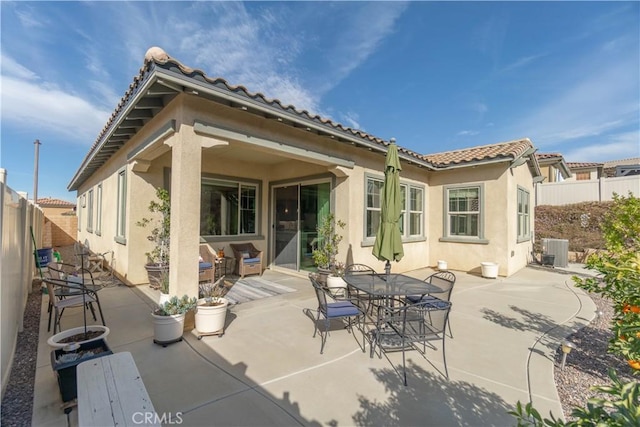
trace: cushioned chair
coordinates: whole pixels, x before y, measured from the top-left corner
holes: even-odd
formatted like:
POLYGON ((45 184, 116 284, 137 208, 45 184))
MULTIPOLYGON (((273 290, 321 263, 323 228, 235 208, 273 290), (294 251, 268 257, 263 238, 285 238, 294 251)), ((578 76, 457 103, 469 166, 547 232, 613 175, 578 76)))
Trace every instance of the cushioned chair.
POLYGON ((254 274, 262 274, 263 266, 262 267, 263 259, 263 252, 254 247, 253 243, 244 243, 242 244, 230 244, 236 259, 234 274, 239 275, 242 279, 245 275, 254 274))
MULTIPOLYGON (((315 323, 314 333, 313 338, 319 331, 321 338, 321 345, 320 354, 322 354, 330 328, 330 321, 333 319, 348 320, 347 328, 350 333, 352 318, 355 318, 356 322, 365 315, 358 305, 353 303, 357 301, 341 300, 335 300, 327 288, 322 286, 319 281, 317 275, 311 273, 309 277, 315 291, 318 300, 317 317, 315 323), (324 319, 323 325, 323 330, 318 327, 321 314, 324 319), (328 302, 328 298, 333 302, 328 302)), ((362 328, 363 334, 363 353, 364 351, 364 328, 362 328)))
MULTIPOLYGON (((435 298, 441 300, 450 301, 452 290, 455 284, 456 278, 455 274, 449 271, 440 271, 431 275, 424 280, 424 282, 428 283, 434 287, 432 291, 425 295, 413 295, 407 297, 407 301, 412 304, 422 301, 429 301, 435 298)), ((448 323, 449 335, 453 339, 450 322, 448 323)))
POLYGON ((216 264, 218 259, 217 255, 211 248, 208 244, 201 244, 199 248, 199 254, 202 259, 199 263, 199 282, 208 282, 213 283, 215 280, 215 272, 216 264))

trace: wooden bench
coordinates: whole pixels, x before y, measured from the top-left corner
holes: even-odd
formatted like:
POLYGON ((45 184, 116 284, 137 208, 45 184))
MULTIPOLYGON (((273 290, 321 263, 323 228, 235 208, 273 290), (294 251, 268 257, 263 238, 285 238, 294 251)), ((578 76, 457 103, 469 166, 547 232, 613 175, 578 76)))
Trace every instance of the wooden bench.
POLYGON ((130 352, 121 352, 114 354, 97 358, 78 364, 77 371, 78 417, 80 426, 99 426, 116 425, 120 426, 147 425, 161 425, 160 420, 155 411, 134 360, 130 352))

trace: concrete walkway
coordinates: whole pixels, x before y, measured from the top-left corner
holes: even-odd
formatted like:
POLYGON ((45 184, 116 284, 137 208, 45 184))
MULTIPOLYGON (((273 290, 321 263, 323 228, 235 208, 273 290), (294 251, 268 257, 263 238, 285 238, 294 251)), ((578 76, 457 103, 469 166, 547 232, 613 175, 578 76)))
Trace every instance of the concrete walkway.
MULTIPOLYGON (((447 339, 446 349, 449 380, 443 376, 442 351, 427 350, 428 362, 416 352, 409 352, 408 387, 403 386, 402 381, 384 357, 371 359, 361 348, 362 335, 337 329, 330 333, 323 356, 319 354, 320 338, 312 338, 313 322, 309 316, 318 306, 308 279, 267 271, 264 278, 298 290, 291 293, 234 306, 228 315, 228 326, 223 337, 205 337, 199 341, 193 332, 186 332, 184 341, 163 348, 152 343, 153 332, 149 312, 158 295, 147 287, 131 288, 120 286, 102 289, 100 295, 107 323, 112 331, 106 340, 114 352, 127 351, 132 353, 155 408, 166 424, 179 420, 186 426, 233 425, 283 425, 488 426, 514 425, 514 419, 508 413, 518 400, 532 403, 546 416, 550 410, 559 417, 562 413, 553 379, 554 353, 562 339, 590 321, 595 316, 595 306, 584 292, 573 287, 570 275, 551 270, 526 268, 510 278, 488 279, 459 272, 452 296, 453 308, 450 318, 454 339, 447 339)), ((60 409, 61 401, 57 384, 50 363, 45 296, 43 302, 34 403, 33 426, 67 426, 67 418, 60 409)), ((81 325, 81 310, 63 315, 63 329, 81 325)), ((432 271, 420 270, 409 274, 423 279, 432 271)), ((69 415, 70 425, 78 425, 76 410, 69 415)), ((392 360, 401 366, 401 356, 392 353, 392 360)))

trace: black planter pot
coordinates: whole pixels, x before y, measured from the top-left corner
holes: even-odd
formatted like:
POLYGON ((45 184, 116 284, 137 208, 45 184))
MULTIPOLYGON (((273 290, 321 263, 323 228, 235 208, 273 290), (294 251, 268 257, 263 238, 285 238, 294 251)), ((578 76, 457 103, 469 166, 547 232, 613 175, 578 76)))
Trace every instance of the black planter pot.
POLYGON ((145 268, 147 272, 150 286, 155 289, 161 289, 162 279, 163 275, 169 275, 169 264, 160 264, 154 263, 152 264, 146 264, 145 268))
POLYGON ((51 364, 57 378, 60 391, 63 402, 69 402, 77 397, 76 366, 85 361, 113 354, 113 353, 107 345, 103 338, 82 344, 76 351, 67 353, 62 349, 53 350, 51 353, 51 364), (86 354, 76 360, 65 362, 58 361, 59 357, 65 354, 78 353, 85 351, 96 351, 100 351, 94 355, 86 354))

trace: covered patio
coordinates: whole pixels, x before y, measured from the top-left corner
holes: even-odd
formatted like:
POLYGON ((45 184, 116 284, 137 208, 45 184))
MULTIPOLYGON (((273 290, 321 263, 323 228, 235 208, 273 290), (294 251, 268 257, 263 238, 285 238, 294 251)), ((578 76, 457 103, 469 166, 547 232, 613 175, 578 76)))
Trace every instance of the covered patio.
MULTIPOLYGON (((131 351, 158 415, 168 424, 179 416, 184 425, 511 425, 514 420, 507 414, 518 400, 525 402, 532 400, 541 413, 562 414, 553 378, 554 353, 562 339, 592 319, 595 314, 594 303, 581 291, 573 287, 569 275, 527 268, 510 277, 491 280, 459 272, 452 298, 451 324, 454 338, 447 342, 448 381, 442 374, 440 351, 427 350, 428 362, 416 353, 409 356, 409 386, 405 386, 387 361, 362 352, 353 335, 344 330, 334 329, 321 356, 319 337, 313 338, 313 314, 318 304, 308 278, 266 271, 263 278, 297 290, 289 293, 232 306, 228 315, 226 334, 221 338, 208 336, 199 341, 194 332, 185 332, 183 341, 164 348, 153 344, 150 312, 157 295, 147 286, 132 287, 116 286, 101 290, 100 295, 110 333, 106 340, 113 352, 131 351)), ((66 417, 60 407, 62 402, 50 362, 50 349, 47 344, 47 297, 43 298, 32 425, 67 425, 66 417)), ((82 313, 78 310, 64 315, 64 328, 82 325, 82 313)), ((407 273, 420 278, 426 277, 432 271, 425 269, 407 273)), ((75 409, 70 415, 71 425, 79 425, 75 409)))

